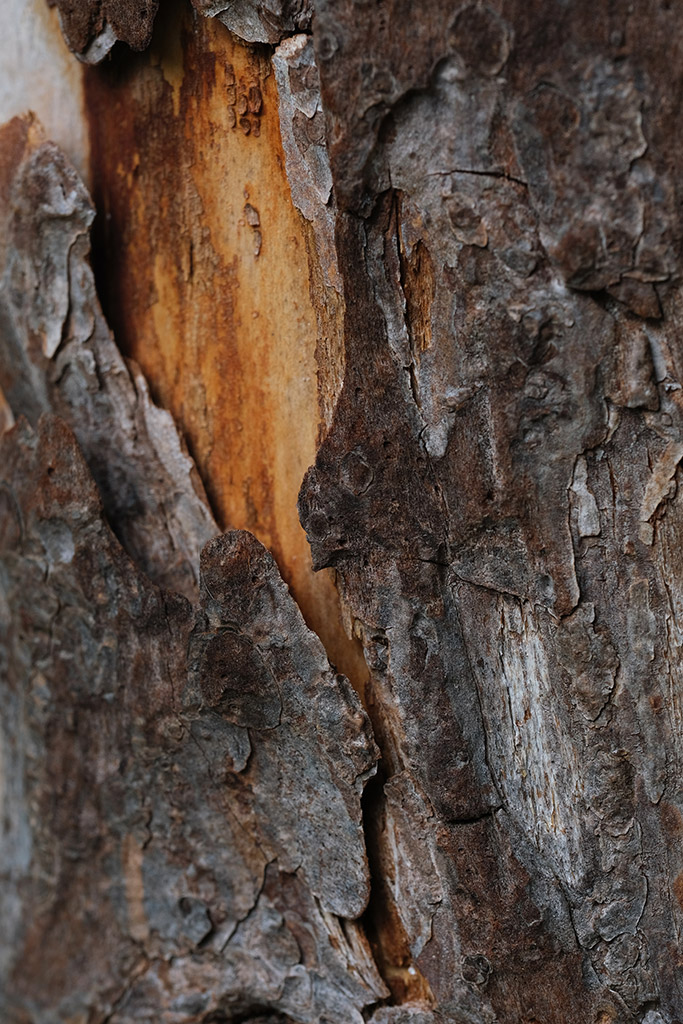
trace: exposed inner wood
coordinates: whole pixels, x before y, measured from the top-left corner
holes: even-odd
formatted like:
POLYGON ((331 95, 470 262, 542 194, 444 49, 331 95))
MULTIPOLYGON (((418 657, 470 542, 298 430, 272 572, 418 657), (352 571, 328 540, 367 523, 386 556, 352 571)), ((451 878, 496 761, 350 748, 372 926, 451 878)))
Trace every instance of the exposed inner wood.
POLYGON ((142 56, 116 50, 111 61, 87 72, 87 96, 91 122, 93 191, 98 212, 95 257, 105 311, 124 352, 142 365, 156 400, 172 412, 196 460, 220 526, 250 529, 273 553, 309 625, 320 635, 334 664, 361 689, 367 672, 360 648, 344 631, 332 574, 312 572, 309 545, 297 518, 296 499, 304 473, 314 460, 322 426, 318 385, 316 312, 311 302, 305 227, 289 193, 279 129, 277 93, 267 48, 242 44, 220 23, 194 16, 187 5, 172 2, 160 14, 151 48, 142 56))
POLYGON ((49 7, 45 0, 2 0, 3 30, 0 36, 0 124, 30 111, 37 115, 49 138, 60 145, 88 184, 88 133, 84 107, 82 67, 69 51, 60 30, 57 10, 49 7))
MULTIPOLYGON (((101 227, 97 252, 109 315, 127 352, 136 355, 193 446, 222 524, 248 524, 276 553, 302 604, 332 653, 342 630, 312 593, 294 510, 301 472, 318 446, 298 501, 315 566, 330 570, 368 661, 366 709, 303 621, 270 554, 249 531, 218 533, 167 412, 151 405, 142 374, 126 373, 101 315, 87 261, 93 207, 59 149, 36 138, 31 118, 0 131, 0 384, 16 424, 0 441, 0 1022, 242 1024, 680 1024, 683 1019, 683 676, 683 489, 683 404, 679 101, 683 88, 675 4, 625 10, 606 0, 549 6, 533 0, 426 0, 415 14, 407 0, 193 0, 243 38, 267 39, 277 50, 242 48, 172 3, 149 59, 120 53, 90 82, 101 227), (171 579, 199 562, 200 579, 171 579), (279 138, 297 211, 289 205, 279 138)), ((129 0, 56 0, 86 30, 70 44, 135 38, 154 7, 129 0)))

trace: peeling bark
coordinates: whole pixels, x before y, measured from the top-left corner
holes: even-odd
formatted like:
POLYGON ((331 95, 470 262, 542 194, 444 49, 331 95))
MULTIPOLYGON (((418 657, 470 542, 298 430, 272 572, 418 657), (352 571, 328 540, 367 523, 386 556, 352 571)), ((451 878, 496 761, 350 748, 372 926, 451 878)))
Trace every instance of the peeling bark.
POLYGON ((55 412, 67 421, 77 436, 102 496, 109 519, 129 552, 151 578, 190 597, 196 592, 200 548, 218 531, 204 497, 203 487, 169 414, 154 406, 140 370, 123 360, 102 317, 89 264, 89 230, 94 214, 89 195, 71 166, 53 144, 42 140, 40 129, 31 119, 16 120, 5 127, 2 138, 6 156, 2 188, 8 199, 1 212, 3 243, 0 252, 0 381, 10 406, 33 423, 45 412, 55 412))
MULTIPOLYGON (((211 271, 236 290, 275 281, 263 252, 288 253, 253 189, 239 202, 250 262, 205 209, 221 190, 189 126, 209 119, 236 132, 238 98, 247 122, 233 167, 265 168, 243 147, 262 137, 283 158, 293 203, 282 220, 306 240, 307 282, 282 273, 282 299, 310 303, 316 333, 318 446, 298 499, 315 571, 333 571, 349 636, 363 648, 365 670, 347 653, 352 686, 310 628, 303 569, 289 593, 273 557, 247 530, 229 530, 228 499, 214 521, 204 494, 227 494, 247 446, 226 447, 219 467, 205 430, 154 348, 143 372, 122 358, 103 320, 87 260, 93 207, 75 172, 28 118, 3 128, 0 168, 0 424, 0 682, 2 686, 0 1008, 8 1022, 271 1021, 395 1024, 675 1024, 683 1018, 681 690, 683 512, 677 489, 683 446, 680 355, 679 56, 676 12, 670 3, 622 11, 604 1, 549 7, 529 2, 317 3, 194 5, 255 46, 226 70, 215 55, 242 45, 183 20, 180 64, 121 60, 90 78, 91 96, 119 103, 120 180, 102 119, 97 189, 121 211, 130 196, 166 246, 144 171, 126 153, 152 112, 164 112, 159 133, 130 151, 159 159, 164 131, 178 152, 161 195, 177 232, 197 226, 197 259, 172 278, 180 306, 207 301, 189 280, 211 271), (151 403, 149 392, 171 397, 180 430, 195 434, 196 469, 168 412, 151 403), (271 119, 272 74, 277 88, 280 141, 271 119)), ((71 48, 88 60, 101 57, 103 33, 143 45, 125 26, 136 6, 96 4, 60 13, 71 48)), ((249 334, 230 302, 211 351, 249 334)), ((295 561, 273 515, 271 546, 286 576, 295 561)), ((256 394, 273 395, 235 361, 225 370, 256 394)), ((131 270, 117 264, 103 290, 115 295, 131 270)), ((144 303, 137 294, 124 333, 133 334, 144 303)))

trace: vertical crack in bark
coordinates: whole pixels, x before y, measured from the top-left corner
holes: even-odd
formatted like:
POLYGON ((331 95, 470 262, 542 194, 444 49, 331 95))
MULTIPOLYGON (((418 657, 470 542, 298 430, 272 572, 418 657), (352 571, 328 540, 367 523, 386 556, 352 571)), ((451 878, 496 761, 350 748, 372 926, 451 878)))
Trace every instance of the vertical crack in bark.
MULTIPOLYGON (((338 353, 320 418, 338 439, 320 461, 328 496, 320 564, 338 564, 347 625, 354 615, 372 673, 367 703, 382 754, 380 773, 365 789, 361 808, 372 889, 363 922, 390 990, 388 1005, 432 998, 411 961, 412 932, 399 911, 424 910, 399 886, 398 867, 419 816, 401 804, 418 778, 435 807, 428 824, 441 846, 446 911, 433 938, 433 970, 446 1002, 456 991, 468 1018, 663 1022, 679 1018, 680 981, 672 935, 680 938, 683 877, 681 869, 679 631, 681 405, 675 332, 680 319, 674 279, 680 232, 674 204, 676 63, 661 66, 662 41, 674 37, 669 3, 639 19, 596 8, 592 20, 570 4, 551 24, 529 4, 467 4, 446 15, 438 2, 420 11, 419 31, 395 13, 389 46, 386 10, 320 2, 315 20, 337 186, 345 211, 376 210, 394 196, 393 223, 384 232, 375 220, 341 270, 353 287, 346 385, 355 371, 359 402, 344 421, 333 416, 341 375, 338 353), (369 277, 387 329, 380 343, 364 292, 369 277), (441 538, 459 549, 448 573, 426 571, 451 561, 434 542, 441 514, 441 538), (485 763, 474 787, 460 758, 464 749, 485 763), (483 734, 457 735, 472 701, 483 734), (583 984, 563 923, 566 916, 584 958, 583 984), (458 629, 442 628, 451 583, 458 629), (438 976, 445 964, 469 989, 438 976), (380 639, 391 666, 374 664, 380 639), (447 658, 463 643, 465 668, 447 658), (398 194, 409 212, 402 239, 398 194), (442 337, 431 343, 433 305, 442 337), (378 500, 365 491, 382 477, 378 500), (558 881, 564 900, 545 895, 558 881), (453 735, 438 733, 445 718, 453 735)), ((144 112, 159 133, 176 117, 177 134, 150 176, 178 173, 170 197, 196 186, 204 153, 173 163, 208 111, 223 145, 235 129, 251 144, 268 130, 261 111, 273 108, 255 59, 237 68, 210 47, 188 63, 203 69, 185 84, 157 69, 149 93, 165 94, 158 110, 144 112), (244 116, 236 125, 234 92, 244 87, 244 116)), ((338 216, 331 194, 310 38, 299 34, 278 47, 279 83, 292 101, 288 159, 298 162, 299 201, 310 206, 309 257, 338 216)), ((205 237, 190 238, 188 265, 155 275, 164 312, 178 295, 192 309, 196 296, 182 290, 212 276, 214 305, 230 275, 205 237)), ((308 9, 261 24, 258 5, 248 0, 227 18, 236 30, 254 15, 271 43, 298 24, 308 28, 308 9)), ((180 215, 168 217, 173 237, 197 225, 223 183, 212 179, 180 215)), ((122 164, 123 206, 151 193, 145 157, 122 164)), ((345 662, 318 618, 316 630, 329 657, 363 691, 367 667, 358 650, 345 662)), ((247 286, 231 291, 227 318, 208 321, 223 342, 225 322, 248 324, 252 308, 237 308, 247 286)), ((243 497, 257 525, 273 495, 251 474, 243 497)), ((274 249, 266 205, 243 195, 263 231, 258 268, 274 249)), ((99 103, 105 139, 135 108, 119 92, 114 115, 99 103)), ((283 508, 273 513, 270 543, 286 576, 291 549, 279 539, 283 508)), ((353 930, 335 918, 328 931, 346 955, 349 980, 353 930)), ((335 288, 336 265, 322 260, 312 294, 335 288)), ((218 407, 204 389, 197 403, 201 434, 218 407)), ((328 321, 316 310, 321 359, 335 348, 320 339, 328 321)), ((261 378, 251 365, 243 375, 250 394, 261 378)), ((293 588, 312 625, 310 595, 293 588)), ((421 863, 414 877, 419 888, 429 870, 421 863)), ((211 463, 218 430, 203 454, 211 463)), ((223 5, 197 3, 209 14, 223 5)))
POLYGON ((396 902, 390 895, 386 859, 386 840, 381 834, 385 826, 386 798, 384 789, 387 779, 381 760, 378 773, 367 785, 362 799, 364 831, 370 872, 370 898, 362 922, 369 940, 378 970, 390 993, 384 1005, 418 1004, 433 1005, 435 1000, 427 980, 414 964, 407 935, 399 916, 396 902))

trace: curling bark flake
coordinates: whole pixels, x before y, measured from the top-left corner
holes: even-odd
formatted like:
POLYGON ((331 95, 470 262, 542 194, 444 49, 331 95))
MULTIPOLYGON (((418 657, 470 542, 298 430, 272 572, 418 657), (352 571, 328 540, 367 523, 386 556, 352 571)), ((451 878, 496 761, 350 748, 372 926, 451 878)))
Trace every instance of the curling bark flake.
MULTIPOLYGON (((217 520, 227 526, 242 447, 210 460, 221 432, 169 382, 169 363, 146 354, 149 381, 119 354, 99 308, 87 255, 93 206, 73 169, 30 119, 11 121, 0 137, 0 581, 0 663, 4 710, 0 735, 0 1011, 8 1022, 257 1022, 412 1024, 675 1024, 683 1018, 683 587, 683 508, 677 488, 683 448, 679 181, 683 152, 677 127, 683 57, 673 4, 619 10, 605 0, 553 6, 534 1, 337 3, 286 3, 194 4, 226 25, 225 36, 171 7, 159 14, 152 55, 176 32, 181 73, 114 49, 110 68, 84 79, 103 121, 93 125, 95 189, 128 232, 121 181, 136 182, 137 229, 165 242, 139 155, 126 167, 126 137, 156 159, 164 131, 177 148, 176 172, 156 176, 159 204, 197 237, 196 262, 178 269, 178 294, 205 310, 196 275, 214 266, 217 280, 254 289, 305 247, 308 282, 283 270, 279 300, 310 309, 317 384, 318 450, 300 488, 299 511, 317 572, 333 570, 346 628, 366 660, 340 646, 360 697, 307 626, 270 553, 246 530, 220 533, 204 493, 227 495, 217 520), (231 165, 255 179, 234 204, 250 233, 249 259, 206 212, 222 185, 205 170, 231 138, 231 165), (187 125, 221 117, 239 133, 231 106, 242 88, 248 128, 197 157, 187 125), (152 403, 149 390, 169 401, 198 461, 196 468, 169 413, 152 403), (257 190, 267 182, 270 166, 279 221, 257 190), (148 139, 136 120, 166 110, 148 139), (276 83, 280 138, 271 133, 276 83), (108 118, 121 148, 107 151, 108 118), (284 162, 292 197, 277 183, 284 162), (237 71, 216 59, 224 45, 237 71)), ((138 5, 58 2, 66 37, 82 59, 101 58, 108 39, 147 44, 155 5, 130 29, 138 5)), ((271 545, 312 623, 315 591, 274 518, 271 545)), ((224 370, 245 390, 238 297, 206 345, 240 354, 224 370)), ((145 309, 162 301, 153 294, 123 321, 129 350, 145 309)), ((111 297, 128 272, 119 259, 100 288, 111 297)), ((278 343, 293 353, 297 334, 287 329, 278 343)), ((276 423, 276 389, 261 391, 276 423)))

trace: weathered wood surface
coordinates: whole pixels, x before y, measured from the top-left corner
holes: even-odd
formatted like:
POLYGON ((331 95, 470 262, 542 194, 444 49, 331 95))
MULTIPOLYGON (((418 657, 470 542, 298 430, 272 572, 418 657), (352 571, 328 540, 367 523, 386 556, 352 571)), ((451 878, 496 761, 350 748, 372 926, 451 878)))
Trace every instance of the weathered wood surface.
MULTIPOLYGON (((249 529, 271 550, 307 621, 320 636, 339 668, 362 681, 366 673, 359 644, 349 642, 340 621, 338 598, 329 572, 313 573, 309 545, 298 519, 296 501, 302 478, 315 457, 320 436, 328 427, 343 377, 340 285, 333 264, 333 226, 328 222, 328 259, 318 273, 309 263, 310 233, 290 198, 278 112, 278 89, 268 53, 240 42, 216 20, 197 18, 187 4, 168 2, 148 51, 87 71, 85 88, 91 129, 93 195, 100 215, 94 229, 102 301, 120 348, 142 366, 156 400, 171 412, 196 462, 219 526, 249 529), (314 305, 309 292, 309 276, 316 271, 326 302, 314 305)), ((321 129, 322 114, 310 119, 321 129)))
MULTIPOLYGON (((86 265, 89 200, 56 150, 31 139, 32 125, 15 121, 2 136, 2 387, 16 424, 2 440, 2 817, 1 1009, 9 1021, 373 1021, 377 1024, 675 1024, 683 1019, 682 615, 683 511, 676 484, 683 451, 680 352, 680 42, 675 5, 496 3, 319 3, 312 14, 244 4, 270 35, 227 21, 233 32, 277 46, 252 52, 278 84, 283 152, 294 203, 308 225, 308 271, 317 326, 322 438, 298 502, 316 568, 334 567, 347 623, 363 644, 369 675, 364 708, 303 621, 269 554, 245 531, 210 539, 202 553, 199 597, 192 577, 201 540, 217 532, 170 416, 150 404, 142 376, 131 378, 104 327, 86 265), (328 327, 342 325, 344 361, 322 343, 328 327), (128 486, 138 496, 133 517, 119 503, 128 486), (176 538, 176 561, 168 567, 166 537, 176 538), (151 418, 159 431, 135 432, 151 418)), ((154 345, 147 372, 161 395, 170 371, 154 345)), ((101 110, 120 87, 104 71, 91 85, 101 110)), ((198 463, 209 495, 225 470, 198 463)), ((149 80, 147 65, 132 62, 128 88, 149 80)), ((206 28, 196 27, 182 46, 206 46, 206 28)))

